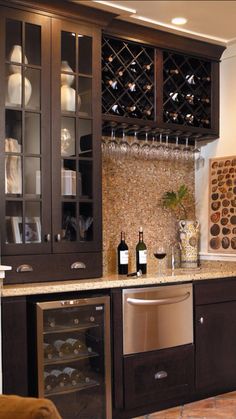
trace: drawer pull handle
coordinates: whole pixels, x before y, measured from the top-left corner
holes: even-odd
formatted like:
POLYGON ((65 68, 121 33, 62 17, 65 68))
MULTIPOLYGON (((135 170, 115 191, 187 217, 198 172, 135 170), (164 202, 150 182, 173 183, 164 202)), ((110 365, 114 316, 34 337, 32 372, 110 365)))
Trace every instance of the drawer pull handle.
POLYGON ((157 379, 162 379, 167 377, 168 375, 166 371, 157 371, 159 372, 155 373, 154 377, 157 381, 157 379))
POLYGON ((157 305, 172 304, 184 301, 190 297, 190 292, 186 292, 188 293, 179 296, 175 296, 167 298, 158 299, 152 300, 148 300, 132 298, 127 298, 127 302, 130 304, 135 305, 157 305))
POLYGON ((72 270, 75 269, 75 270, 80 269, 86 269, 86 265, 82 262, 76 261, 78 262, 75 262, 71 264, 71 268, 72 270))
POLYGON ((18 273, 27 272, 31 272, 33 271, 33 267, 31 265, 25 264, 21 264, 23 265, 19 265, 16 269, 17 274, 18 273))
POLYGON ((202 324, 204 323, 204 317, 200 317, 199 319, 199 323, 202 324))

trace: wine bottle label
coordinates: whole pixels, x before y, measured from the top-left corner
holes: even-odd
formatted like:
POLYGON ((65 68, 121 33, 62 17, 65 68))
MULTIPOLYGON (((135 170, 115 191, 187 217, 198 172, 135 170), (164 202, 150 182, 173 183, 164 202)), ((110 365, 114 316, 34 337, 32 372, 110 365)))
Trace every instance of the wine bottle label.
POLYGON ((147 250, 140 250, 139 253, 139 263, 142 264, 146 264, 147 262, 147 250))
POLYGON ((127 265, 128 263, 128 250, 122 250, 124 251, 120 251, 120 264, 123 265, 127 265))

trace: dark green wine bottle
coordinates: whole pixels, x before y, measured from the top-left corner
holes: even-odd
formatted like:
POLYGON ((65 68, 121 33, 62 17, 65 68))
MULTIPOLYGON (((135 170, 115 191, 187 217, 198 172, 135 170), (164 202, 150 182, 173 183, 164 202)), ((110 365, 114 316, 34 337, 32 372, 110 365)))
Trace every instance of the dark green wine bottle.
POLYGON ((140 227, 139 232, 139 240, 137 245, 136 246, 136 267, 137 273, 140 269, 142 272, 142 274, 146 274, 147 270, 147 248, 143 240, 143 232, 142 227, 140 227))
POLYGON ((125 234, 122 230, 121 235, 121 239, 120 244, 119 244, 117 249, 118 255, 118 273, 121 275, 127 275, 128 271, 128 247, 125 241, 125 234))

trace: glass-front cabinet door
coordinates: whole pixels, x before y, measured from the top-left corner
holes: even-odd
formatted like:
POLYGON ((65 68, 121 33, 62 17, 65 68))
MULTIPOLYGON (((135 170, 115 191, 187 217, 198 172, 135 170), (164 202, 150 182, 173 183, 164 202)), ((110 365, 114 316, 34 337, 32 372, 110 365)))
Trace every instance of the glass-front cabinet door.
POLYGON ((100 220, 100 187, 96 186, 100 177, 100 142, 99 133, 101 124, 99 115, 101 111, 99 98, 100 80, 99 71, 95 72, 100 64, 100 47, 92 30, 80 25, 74 25, 59 21, 53 21, 53 54, 54 58, 53 65, 53 149, 53 218, 54 252, 100 250, 99 228, 100 220))
POLYGON ((43 251, 50 251, 50 242, 44 239, 51 231, 50 218, 46 216, 50 208, 50 165, 49 102, 48 91, 50 82, 48 73, 49 59, 49 19, 44 17, 1 8, 1 77, 1 126, 0 130, 1 138, 1 178, 6 180, 1 184, 2 210, 2 220, 6 219, 1 231, 4 254, 31 253, 39 253, 43 251))
POLYGON ((111 419, 111 376, 110 353, 110 319, 109 296, 104 297, 44 302, 37 303, 37 356, 38 384, 36 392, 39 397, 50 398, 56 405, 63 418, 72 419, 86 418, 91 419, 111 419))

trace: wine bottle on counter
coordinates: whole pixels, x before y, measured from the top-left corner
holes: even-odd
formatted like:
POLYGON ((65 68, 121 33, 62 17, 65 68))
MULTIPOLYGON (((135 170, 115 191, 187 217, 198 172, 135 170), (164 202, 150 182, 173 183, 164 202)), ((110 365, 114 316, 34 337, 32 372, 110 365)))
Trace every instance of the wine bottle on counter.
POLYGON ((55 377, 56 379, 56 385, 60 387, 64 387, 70 384, 70 378, 68 374, 58 369, 55 369, 51 371, 50 375, 55 377))
POLYGON ((69 342, 61 340, 56 340, 54 343, 54 347, 55 347, 57 351, 59 356, 62 357, 69 355, 73 353, 73 350, 71 344, 69 342))
POLYGON ((123 275, 127 275, 128 271, 128 247, 125 241, 125 234, 122 230, 121 235, 121 240, 119 244, 117 249, 118 257, 118 274, 123 275))
POLYGON ((142 272, 142 274, 146 274, 147 270, 147 248, 143 240, 143 231, 142 227, 140 227, 139 232, 139 240, 137 245, 136 246, 136 267, 137 273, 140 269, 142 272))

